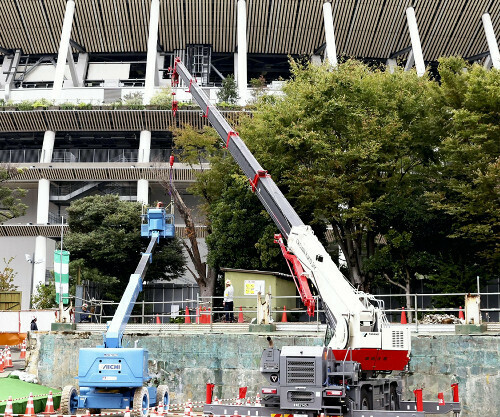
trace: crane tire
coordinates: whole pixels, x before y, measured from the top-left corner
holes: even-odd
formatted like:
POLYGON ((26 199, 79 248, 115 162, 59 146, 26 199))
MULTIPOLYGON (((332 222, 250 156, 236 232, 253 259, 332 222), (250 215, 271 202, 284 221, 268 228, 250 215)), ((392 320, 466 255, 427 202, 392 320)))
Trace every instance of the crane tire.
POLYGON ((149 413, 149 390, 145 387, 140 387, 135 389, 133 400, 133 406, 131 414, 132 417, 147 417, 149 413))
POLYGON ((61 395, 60 407, 61 405, 61 413, 65 415, 71 415, 76 414, 77 406, 77 402, 75 405, 75 398, 77 395, 77 391, 75 387, 71 385, 68 385, 63 388, 61 395))
POLYGON ((159 406, 160 402, 163 402, 164 410, 165 415, 169 410, 170 397, 169 394, 169 389, 167 385, 159 385, 157 389, 156 402, 157 407, 159 406))

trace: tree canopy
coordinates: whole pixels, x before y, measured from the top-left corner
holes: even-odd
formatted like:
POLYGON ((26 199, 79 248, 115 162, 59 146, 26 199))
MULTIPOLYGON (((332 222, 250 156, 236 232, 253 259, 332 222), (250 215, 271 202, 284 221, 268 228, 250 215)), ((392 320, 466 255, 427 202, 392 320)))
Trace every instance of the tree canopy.
MULTIPOLYGON (((373 285, 392 283, 407 292, 415 288, 417 277, 425 276, 439 284, 440 288, 469 291, 472 277, 488 278, 497 274, 500 249, 499 146, 500 72, 467 65, 459 58, 448 58, 439 62, 440 82, 399 70, 392 73, 349 60, 333 71, 326 66, 303 65, 292 61, 292 79, 283 87, 283 96, 265 96, 260 99, 251 118, 244 119, 239 127, 240 134, 264 168, 268 170, 305 223, 312 225, 320 239, 324 239, 324 231, 329 228, 346 259, 348 277, 356 287, 370 291, 373 285)), ((258 201, 248 189, 248 182, 229 157, 222 152, 211 159, 212 169, 202 174, 194 188, 205 200, 211 235, 207 238, 209 263, 215 266, 258 268, 273 264, 270 253, 274 228, 258 201)))
MULTIPOLYGON (((142 252, 146 249, 148 242, 140 237, 141 211, 141 204, 122 201, 115 195, 96 195, 83 198, 72 203, 68 210, 69 217, 68 222, 70 231, 64 242, 65 249, 69 250, 71 254, 70 269, 80 265, 81 279, 87 279, 103 284, 107 290, 106 296, 115 299, 119 298, 128 281, 131 274, 135 271, 142 252)), ((178 238, 164 239, 153 255, 153 262, 147 271, 147 280, 170 280, 181 275, 185 269, 185 258, 178 238)))
POLYGON ((18 170, 9 166, 4 166, 0 165, 0 224, 7 220, 24 215, 27 207, 21 200, 26 194, 26 191, 22 189, 9 187, 4 184, 12 178, 12 176, 18 172, 18 170))

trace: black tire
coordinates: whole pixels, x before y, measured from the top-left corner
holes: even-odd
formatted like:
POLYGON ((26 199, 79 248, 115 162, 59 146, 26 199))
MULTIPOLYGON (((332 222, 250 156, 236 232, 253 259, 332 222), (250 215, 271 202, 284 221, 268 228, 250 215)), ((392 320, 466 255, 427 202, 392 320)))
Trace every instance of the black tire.
POLYGON ((165 415, 169 410, 169 405, 170 401, 169 390, 167 385, 159 385, 157 389, 156 402, 157 407, 159 406, 161 401, 163 403, 164 411, 165 415))
POLYGON ((373 410, 373 404, 372 397, 369 392, 367 388, 362 388, 361 390, 360 403, 360 409, 363 410, 373 410))
POLYGON ((133 403, 133 407, 131 413, 131 417, 147 417, 149 413, 149 393, 148 389, 144 387, 140 387, 135 390, 134 394, 133 403))
POLYGON ((397 411, 395 410, 400 410, 399 397, 397 393, 396 386, 397 385, 391 385, 390 390, 390 410, 397 411))
POLYGON ((61 400, 60 404, 61 408, 61 413, 64 415, 72 415, 76 414, 78 404, 77 395, 77 389, 73 386, 69 385, 64 387, 61 396, 61 400))

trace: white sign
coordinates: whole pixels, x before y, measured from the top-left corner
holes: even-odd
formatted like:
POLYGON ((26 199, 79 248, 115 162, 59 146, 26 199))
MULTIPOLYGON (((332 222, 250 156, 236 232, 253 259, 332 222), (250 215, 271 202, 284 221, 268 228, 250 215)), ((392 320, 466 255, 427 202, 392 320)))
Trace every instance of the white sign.
POLYGON ((265 281, 263 280, 245 280, 244 283, 244 295, 256 295, 260 292, 263 296, 265 289, 265 281))

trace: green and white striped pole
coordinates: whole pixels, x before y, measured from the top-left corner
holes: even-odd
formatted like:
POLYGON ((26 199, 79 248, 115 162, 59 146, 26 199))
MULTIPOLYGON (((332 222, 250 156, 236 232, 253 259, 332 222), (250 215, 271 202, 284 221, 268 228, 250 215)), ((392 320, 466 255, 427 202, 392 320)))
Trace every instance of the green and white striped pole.
POLYGON ((69 252, 64 250, 54 250, 54 272, 55 276, 56 296, 56 303, 61 304, 59 303, 68 304, 69 302, 69 252))

